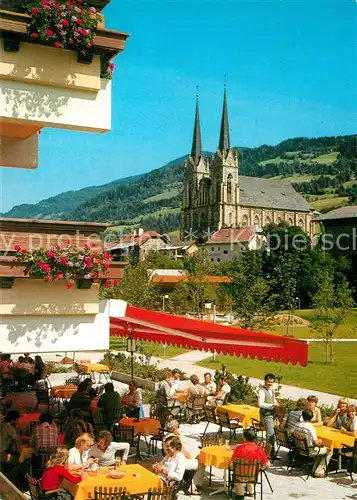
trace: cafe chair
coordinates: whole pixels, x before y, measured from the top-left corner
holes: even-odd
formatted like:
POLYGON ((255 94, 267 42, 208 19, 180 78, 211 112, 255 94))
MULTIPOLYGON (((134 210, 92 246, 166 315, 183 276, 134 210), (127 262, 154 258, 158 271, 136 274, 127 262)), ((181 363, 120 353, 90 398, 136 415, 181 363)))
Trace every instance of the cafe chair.
POLYGON ((56 452, 57 448, 58 447, 39 447, 38 449, 39 453, 39 457, 37 473, 38 477, 41 477, 43 472, 46 468, 46 464, 50 458, 50 456, 56 452))
POLYGON ((100 412, 103 418, 104 422, 109 430, 111 430, 112 426, 121 420, 123 412, 123 406, 119 406, 115 408, 111 408, 100 410, 100 412))
POLYGON ((135 453, 129 455, 128 459, 129 458, 135 457, 135 463, 141 460, 140 449, 140 433, 135 434, 135 430, 133 426, 128 426, 117 424, 113 425, 112 432, 114 442, 122 442, 129 443, 131 447, 135 448, 135 453))
POLYGON ((243 428, 241 423, 240 423, 238 419, 230 419, 229 416, 228 411, 222 408, 219 407, 215 410, 217 411, 217 415, 220 427, 218 433, 218 434, 222 434, 223 427, 229 430, 229 441, 230 441, 236 437, 236 431, 243 428))
POLYGON ((285 405, 281 405, 275 408, 275 420, 278 426, 283 426, 285 423, 286 410, 286 406, 285 405))
POLYGON ((349 473, 352 481, 353 481, 353 474, 357 474, 357 437, 354 441, 354 445, 352 449, 352 447, 343 446, 341 453, 342 459, 346 468, 346 469, 349 473))
MULTIPOLYGON (((94 490, 94 500, 126 500, 128 497, 127 493, 125 488, 117 487, 95 487, 94 490)), ((89 500, 93 498, 89 492, 87 499, 89 500)))
POLYGON ((65 385, 73 385, 78 386, 79 380, 78 376, 74 376, 76 377, 72 377, 65 380, 65 385))
POLYGON ((207 402, 207 395, 194 395, 193 399, 189 399, 186 404, 186 417, 189 423, 199 423, 202 418, 204 414, 205 407, 207 402))
MULTIPOLYGON (((293 452, 293 445, 292 440, 288 434, 287 430, 283 429, 280 427, 275 427, 275 436, 277 444, 277 448, 275 456, 277 456, 281 447, 288 449, 289 451, 288 455, 289 459, 288 469, 290 468, 293 452)), ((272 458, 272 462, 274 462, 274 455, 272 458)))
POLYGON ((174 499, 176 495, 175 487, 165 487, 162 489, 149 489, 147 497, 147 500, 174 500, 174 499))
POLYGON ((36 383, 35 390, 36 397, 37 399, 37 403, 35 407, 35 413, 38 409, 39 405, 47 406, 47 413, 53 414, 56 404, 59 412, 60 405, 60 401, 56 398, 50 396, 49 391, 49 386, 47 381, 43 380, 36 383))
MULTIPOLYGON (((221 446, 225 445, 225 437, 217 434, 218 435, 212 436, 208 436, 202 435, 200 438, 201 444, 200 448, 203 448, 211 446, 221 446)), ((211 486, 212 478, 212 466, 210 466, 209 469, 209 486, 211 486)))
POLYGON ((148 446, 148 457, 152 455, 157 455, 158 443, 163 443, 163 442, 165 431, 163 428, 159 428, 157 434, 152 436, 151 437, 148 446))
POLYGON ((264 439, 265 429, 265 428, 264 424, 260 421, 252 418, 251 421, 251 426, 255 432, 258 438, 262 440, 264 439))
POLYGON ((259 477, 261 472, 261 461, 254 459, 248 459, 238 458, 233 461, 229 470, 230 478, 229 480, 228 495, 229 498, 233 498, 234 492, 234 488, 235 484, 243 484, 245 485, 249 484, 253 485, 254 489, 254 498, 256 498, 256 485, 260 483, 260 496, 261 500, 263 499, 263 488, 262 481, 259 481, 259 477))
MULTIPOLYGON (((273 453, 273 444, 271 443, 262 441, 258 444, 263 448, 266 455, 269 459, 271 463, 274 460, 272 459, 273 453)), ((273 493, 273 489, 272 487, 268 476, 266 471, 267 470, 262 468, 261 473, 262 476, 264 476, 269 486, 271 493, 273 493)))
POLYGON ((28 485, 31 500, 43 500, 45 497, 42 491, 39 480, 33 477, 28 474, 26 474, 26 478, 28 485))
POLYGON ((320 449, 324 446, 317 446, 309 447, 307 443, 307 439, 306 434, 302 433, 293 433, 291 436, 294 448, 294 453, 293 458, 290 465, 290 469, 289 473, 291 473, 294 467, 296 467, 299 460, 303 463, 307 465, 308 469, 308 473, 305 482, 309 478, 314 468, 314 465, 318 457, 320 457, 320 449))
POLYGON ((209 426, 209 424, 214 424, 219 426, 220 424, 218 418, 216 414, 216 408, 212 407, 207 407, 204 409, 205 419, 207 422, 203 435, 204 437, 206 433, 209 426))

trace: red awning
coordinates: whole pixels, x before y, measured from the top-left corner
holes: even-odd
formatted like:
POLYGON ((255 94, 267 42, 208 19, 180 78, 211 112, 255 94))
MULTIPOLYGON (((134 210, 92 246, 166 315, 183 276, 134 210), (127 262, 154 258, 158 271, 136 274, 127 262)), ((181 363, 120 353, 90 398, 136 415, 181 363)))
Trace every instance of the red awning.
POLYGON ((147 310, 135 307, 122 303, 126 305, 121 310, 120 317, 116 314, 110 314, 110 335, 130 336, 136 339, 173 345, 225 354, 254 358, 262 360, 296 364, 306 366, 308 361, 308 343, 304 341, 271 334, 258 332, 196 320, 170 314, 147 310))

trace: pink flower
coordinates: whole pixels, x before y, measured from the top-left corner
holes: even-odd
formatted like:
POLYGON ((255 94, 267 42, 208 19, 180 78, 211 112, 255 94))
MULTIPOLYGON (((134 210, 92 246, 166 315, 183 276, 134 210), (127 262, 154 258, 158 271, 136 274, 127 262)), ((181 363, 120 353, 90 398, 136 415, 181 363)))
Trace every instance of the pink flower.
POLYGON ((45 30, 45 32, 46 36, 51 37, 53 36, 53 31, 49 29, 45 30))
POLYGON ((39 35, 38 33, 32 33, 31 36, 31 38, 36 39, 40 36, 39 35))
POLYGON ((53 250, 49 250, 47 253, 48 257, 54 257, 55 255, 54 251, 53 250))
POLYGON ((105 259, 110 260, 112 259, 112 257, 110 253, 106 252, 105 251, 103 255, 105 259))
POLYGON ((29 252, 25 249, 23 249, 22 248, 21 253, 25 255, 26 254, 29 252))
POLYGON ((90 9, 89 10, 92 15, 95 15, 97 12, 95 8, 94 7, 90 7, 90 9))
POLYGON ((21 251, 21 247, 19 245, 15 245, 14 248, 15 251, 21 251))
POLYGON ((32 15, 38 15, 40 13, 40 9, 36 7, 35 7, 30 10, 30 11, 32 15))
POLYGON ((66 17, 67 13, 66 15, 66 12, 62 12, 61 15, 61 17, 66 17))
POLYGON ((93 263, 91 258, 89 257, 85 257, 84 259, 85 265, 86 263, 87 268, 93 268, 93 263))
POLYGON ((50 275, 48 275, 43 279, 46 281, 52 281, 53 279, 54 278, 50 275))
POLYGON ((114 71, 115 67, 114 63, 109 63, 109 67, 110 71, 114 71))
POLYGON ((65 19, 63 19, 62 22, 62 26, 65 27, 69 25, 69 21, 65 19))
POLYGON ((89 35, 89 30, 85 29, 83 29, 80 31, 82 35, 86 36, 89 35))
POLYGON ((66 286, 67 289, 70 289, 74 286, 70 283, 67 283, 66 286))
POLYGON ((42 2, 42 5, 48 5, 48 0, 42 0, 41 4, 42 2))
POLYGON ((68 259, 66 257, 62 257, 60 260, 60 263, 64 265, 67 265, 68 263, 68 259))
POLYGON ((51 7, 48 5, 44 5, 43 7, 46 12, 47 10, 47 12, 51 10, 51 7))
POLYGON ((60 7, 60 5, 56 4, 53 5, 54 9, 58 10, 60 7))
POLYGON ((78 26, 81 26, 82 24, 82 20, 78 18, 79 19, 75 19, 77 20, 75 21, 78 26))
POLYGON ((58 273, 57 275, 57 279, 60 280, 62 280, 64 277, 63 273, 58 273))
POLYGON ((60 42, 59 41, 55 41, 54 44, 55 47, 57 48, 61 48, 62 46, 60 42))
POLYGON ((104 267, 106 267, 106 268, 110 267, 111 263, 109 262, 104 262, 104 267))

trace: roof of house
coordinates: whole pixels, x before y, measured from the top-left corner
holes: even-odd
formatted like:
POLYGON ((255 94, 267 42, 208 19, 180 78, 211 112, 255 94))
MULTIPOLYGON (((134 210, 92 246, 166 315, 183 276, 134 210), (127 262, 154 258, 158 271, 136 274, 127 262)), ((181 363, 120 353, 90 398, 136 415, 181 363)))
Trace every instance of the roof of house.
POLYGON ((335 220, 340 219, 344 219, 357 218, 357 205, 353 205, 355 206, 348 206, 335 209, 330 211, 325 214, 321 215, 314 220, 318 221, 335 220))
POLYGON ((194 241, 172 241, 172 242, 168 244, 164 247, 158 250, 160 251, 164 251, 182 249, 187 249, 194 245, 196 245, 196 242, 194 241))
POLYGON ((161 238, 160 234, 154 231, 144 231, 141 235, 129 234, 123 236, 116 242, 107 242, 106 247, 108 251, 113 251, 111 250, 127 248, 134 246, 139 246, 139 247, 151 238, 161 238))
POLYGON ((239 176, 240 186, 240 205, 242 206, 266 208, 299 211, 311 211, 309 204, 293 187, 290 181, 282 180, 274 180, 256 177, 239 176))
POLYGON ((253 228, 247 227, 249 228, 224 228, 220 230, 213 233, 207 241, 207 243, 220 243, 243 242, 248 242, 252 240, 256 234, 253 228))

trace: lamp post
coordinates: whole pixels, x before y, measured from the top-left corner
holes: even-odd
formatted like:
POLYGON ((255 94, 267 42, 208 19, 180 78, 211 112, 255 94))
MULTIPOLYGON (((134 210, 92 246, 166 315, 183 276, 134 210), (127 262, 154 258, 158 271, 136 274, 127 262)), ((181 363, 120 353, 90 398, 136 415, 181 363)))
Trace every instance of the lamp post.
POLYGON ((134 354, 136 351, 136 340, 130 337, 128 337, 127 340, 127 352, 131 353, 130 354, 131 360, 131 379, 135 378, 134 377, 134 354))
POLYGON ((166 300, 170 297, 168 296, 170 295, 166 294, 164 295, 163 296, 163 301, 162 308, 162 312, 165 312, 165 300, 166 300))
POLYGON ((300 297, 298 297, 300 296, 296 297, 297 304, 299 311, 301 306, 300 301, 300 297))
POLYGON ((204 308, 205 306, 205 308, 208 312, 208 321, 210 321, 210 316, 212 304, 210 301, 206 300, 205 301, 204 308))

